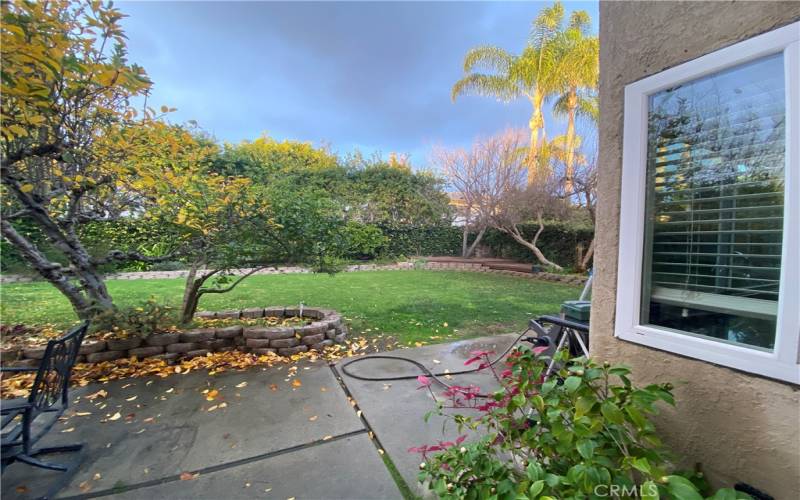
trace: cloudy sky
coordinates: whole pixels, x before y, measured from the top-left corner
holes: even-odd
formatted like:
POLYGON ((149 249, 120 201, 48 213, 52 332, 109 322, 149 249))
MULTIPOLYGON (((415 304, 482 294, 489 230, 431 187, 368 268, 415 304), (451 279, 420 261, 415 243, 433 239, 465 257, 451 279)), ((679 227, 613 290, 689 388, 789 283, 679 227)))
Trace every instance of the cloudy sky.
MULTIPOLYGON (((157 107, 163 104, 178 108, 170 120, 179 122, 194 120, 221 141, 236 142, 266 133, 279 139, 294 139, 329 145, 335 151, 342 154, 353 150, 409 153, 414 166, 424 167, 432 145, 466 146, 477 136, 490 134, 508 126, 526 127, 531 109, 525 101, 503 104, 488 98, 464 97, 453 103, 450 98, 451 85, 462 76, 463 54, 474 45, 493 44, 518 53, 526 43, 531 21, 545 2, 456 3, 322 2, 121 2, 117 4, 129 17, 124 21, 131 60, 144 66, 155 83, 151 103, 157 107)), ((587 9, 596 25, 598 4, 591 2, 567 2, 566 9, 587 9)))

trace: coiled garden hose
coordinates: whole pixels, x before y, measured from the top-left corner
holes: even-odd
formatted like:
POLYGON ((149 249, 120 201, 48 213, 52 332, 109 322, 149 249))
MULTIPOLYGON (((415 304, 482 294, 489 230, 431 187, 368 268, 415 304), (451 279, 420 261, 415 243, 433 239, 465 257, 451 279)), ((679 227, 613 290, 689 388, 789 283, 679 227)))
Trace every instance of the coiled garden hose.
MULTIPOLYGON (((447 371, 434 373, 423 364, 413 359, 407 357, 379 354, 350 360, 342 364, 340 367, 341 372, 346 375, 357 380, 378 382, 383 381, 391 381, 415 379, 422 375, 426 376, 446 388, 451 390, 452 386, 438 377, 461 375, 477 372, 485 367, 473 368, 451 372, 447 371), (421 373, 412 375, 392 376, 370 376, 356 375, 347 369, 353 364, 374 359, 384 359, 403 362, 411 364, 418 368, 421 373)), ((518 343, 533 329, 531 324, 526 330, 519 334, 515 340, 498 356, 489 362, 489 366, 493 366, 507 356, 518 343)), ((540 334, 545 331, 541 329, 539 337, 532 337, 523 340, 530 341, 541 346, 543 341, 547 346, 551 342, 544 336, 540 334)), ((485 398, 491 395, 479 394, 476 396, 485 398)))

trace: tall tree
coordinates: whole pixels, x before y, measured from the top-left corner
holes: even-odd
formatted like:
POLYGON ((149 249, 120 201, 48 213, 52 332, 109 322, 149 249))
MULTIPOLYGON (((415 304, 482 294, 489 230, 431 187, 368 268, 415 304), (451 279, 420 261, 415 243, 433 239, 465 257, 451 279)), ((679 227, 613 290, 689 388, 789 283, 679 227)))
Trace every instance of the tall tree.
POLYGON ((477 140, 469 151, 439 149, 434 152, 434 161, 444 173, 464 204, 462 215, 464 219, 462 253, 462 257, 470 257, 481 240, 486 231, 493 223, 498 213, 502 212, 509 193, 519 191, 525 183, 525 134, 515 130, 508 130, 494 136, 477 140), (472 243, 468 245, 468 238, 473 232, 475 236, 472 243))
POLYGON ((144 95, 151 85, 143 69, 126 61, 125 38, 119 23, 123 16, 119 11, 98 1, 74 3, 57 0, 46 2, 2 2, 2 155, 0 169, 3 196, 2 233, 31 267, 67 297, 79 317, 88 318, 98 311, 112 307, 112 301, 97 267, 105 263, 143 257, 137 254, 113 251, 103 256, 91 256, 79 239, 77 227, 85 221, 110 219, 125 210, 132 210, 139 201, 117 186, 124 173, 115 167, 114 160, 123 153, 124 146, 107 140, 108 132, 133 122, 136 112, 127 105, 132 97, 144 95), (63 265, 48 258, 39 246, 15 228, 14 222, 24 220, 34 225, 68 264, 63 265))
POLYGON ((453 100, 464 93, 492 97, 504 102, 509 102, 521 97, 528 99, 532 107, 531 118, 529 122, 530 136, 527 159, 528 173, 528 183, 534 183, 537 176, 546 178, 548 165, 540 160, 539 153, 545 134, 545 123, 543 109, 545 100, 557 91, 556 56, 554 41, 563 22, 564 9, 560 2, 556 2, 553 6, 543 9, 533 23, 531 41, 520 55, 513 55, 501 48, 493 46, 481 46, 470 50, 464 58, 464 77, 454 84, 451 94, 453 100))
POLYGON ((556 49, 556 73, 560 93, 554 105, 554 113, 567 116, 567 128, 565 136, 565 189, 568 195, 574 191, 575 154, 577 149, 575 117, 580 115, 594 122, 598 121, 598 110, 596 92, 599 74, 599 39, 588 34, 591 22, 587 11, 573 11, 567 29, 558 33, 553 42, 556 49))

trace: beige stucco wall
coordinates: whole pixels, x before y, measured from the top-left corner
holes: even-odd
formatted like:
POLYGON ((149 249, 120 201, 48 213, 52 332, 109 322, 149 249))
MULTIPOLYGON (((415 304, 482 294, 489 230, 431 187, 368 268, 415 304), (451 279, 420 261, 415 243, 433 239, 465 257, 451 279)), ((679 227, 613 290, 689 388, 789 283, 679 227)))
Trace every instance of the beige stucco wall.
POLYGON ((800 498, 800 387, 793 386, 615 339, 613 335, 614 326, 620 198, 624 85, 714 50, 800 19, 800 2, 632 2, 600 1, 600 89, 601 101, 597 241, 591 324, 592 354, 598 358, 624 362, 632 366, 639 382, 684 381, 676 390, 678 409, 664 411, 657 423, 667 442, 691 466, 698 462, 717 487, 743 481, 762 489, 779 499, 800 498))

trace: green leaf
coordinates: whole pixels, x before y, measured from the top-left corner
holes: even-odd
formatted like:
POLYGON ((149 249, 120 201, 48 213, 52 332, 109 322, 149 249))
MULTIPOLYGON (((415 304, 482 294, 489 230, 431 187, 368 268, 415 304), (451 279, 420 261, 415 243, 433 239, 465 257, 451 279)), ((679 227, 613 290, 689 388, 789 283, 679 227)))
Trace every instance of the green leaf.
POLYGON ((532 404, 537 410, 540 413, 544 412, 544 410, 545 404, 543 399, 540 395, 536 395, 531 398, 531 402, 532 404))
POLYGON ((524 394, 516 394, 512 399, 513 403, 518 407, 524 407, 526 402, 526 400, 524 394))
POLYGON ((576 410, 575 417, 578 418, 590 412, 592 408, 596 402, 596 398, 589 396, 580 396, 576 402, 575 406, 576 410))
POLYGON ((609 369, 609 373, 615 375, 619 376, 623 376, 627 375, 631 373, 631 369, 626 366, 622 365, 615 365, 609 369))
POLYGON ((528 479, 532 481, 537 481, 540 477, 543 472, 542 468, 539 464, 535 462, 530 462, 526 470, 528 479))
POLYGON ((713 496, 709 497, 709 500, 731 500, 752 499, 751 495, 728 488, 724 488, 717 491, 713 496))
POLYGON ((651 475, 652 473, 652 469, 650 464, 646 457, 641 457, 637 458, 632 458, 631 465, 638 470, 646 474, 651 475))
POLYGON ((624 421, 624 416, 620 409, 611 400, 607 400, 602 403, 601 408, 601 412, 605 418, 613 423, 618 424, 622 424, 624 421))
POLYGON ((702 500, 702 496, 698 492, 695 486, 687 479, 681 476, 673 475, 668 476, 667 489, 670 494, 673 498, 684 500, 702 500))
POLYGON ((538 480, 533 483, 529 489, 529 494, 531 498, 535 498, 543 491, 545 484, 544 480, 538 480))
POLYGON ((556 385, 556 380, 557 379, 553 378, 542 384, 541 390, 541 394, 546 395, 553 390, 553 389, 556 385))
POLYGON ((569 393, 573 393, 577 390, 581 383, 581 378, 576 376, 570 376, 564 381, 564 386, 569 393))
POLYGON ((595 442, 591 440, 580 440, 576 443, 576 447, 581 456, 585 459, 590 459, 593 455, 594 450, 596 446, 595 442))
POLYGON ((561 480, 561 476, 550 473, 546 473, 545 477, 545 481, 547 485, 553 488, 559 484, 561 480))
POLYGON ((635 408, 631 406, 626 406, 625 411, 628 415, 633 423, 640 429, 646 429, 648 423, 644 416, 635 408))

